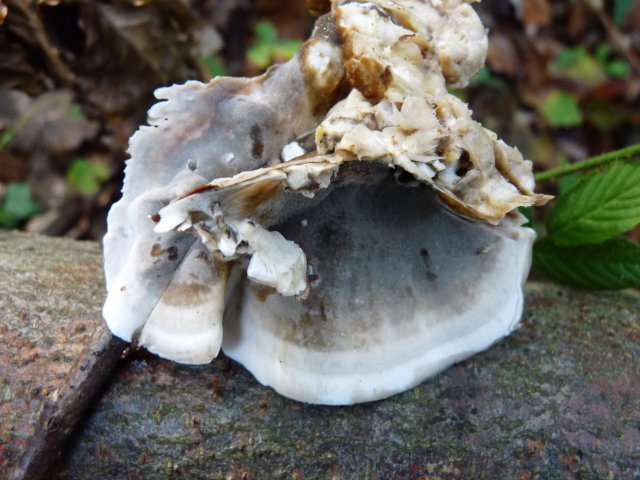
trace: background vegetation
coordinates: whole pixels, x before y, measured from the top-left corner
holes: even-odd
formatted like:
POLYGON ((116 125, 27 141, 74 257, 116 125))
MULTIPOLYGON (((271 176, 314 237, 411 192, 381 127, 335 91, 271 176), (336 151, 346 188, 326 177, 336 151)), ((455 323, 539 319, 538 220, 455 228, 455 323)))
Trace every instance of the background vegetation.
MULTIPOLYGON (((119 198, 128 138, 144 120, 155 88, 192 79, 207 80, 216 75, 257 75, 272 63, 290 57, 314 24, 303 2, 257 0, 0 0, 0 228, 18 228, 33 232, 99 240, 105 232, 108 207, 119 198)), ((592 288, 621 287, 640 284, 640 255, 637 243, 640 238, 640 178, 637 146, 640 141, 640 2, 632 0, 486 0, 474 6, 491 32, 488 62, 469 88, 455 93, 470 103, 476 117, 535 162, 542 190, 558 196, 558 201, 535 213, 532 224, 542 235, 536 249, 535 261, 557 279, 592 288), (597 170, 575 168, 577 162, 626 147, 622 152, 595 164, 597 170)))

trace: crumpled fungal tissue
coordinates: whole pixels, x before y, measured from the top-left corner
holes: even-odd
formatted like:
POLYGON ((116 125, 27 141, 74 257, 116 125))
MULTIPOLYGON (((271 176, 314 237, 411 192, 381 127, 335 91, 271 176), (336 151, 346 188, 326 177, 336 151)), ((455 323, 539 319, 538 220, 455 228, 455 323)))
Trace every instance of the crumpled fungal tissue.
POLYGON ((221 351, 244 365, 260 382, 295 400, 322 404, 350 404, 380 399, 406 390, 508 335, 520 321, 523 300, 522 285, 528 272, 534 232, 524 226, 517 208, 543 204, 548 197, 533 192, 532 164, 473 119, 468 106, 447 90, 465 86, 484 63, 487 47, 487 32, 467 0, 333 0, 317 21, 312 36, 291 60, 251 79, 219 77, 206 84, 193 81, 155 91, 161 101, 149 110, 149 126, 142 126, 131 139, 122 198, 110 211, 104 245, 108 296, 104 308, 105 321, 115 335, 179 363, 210 363, 221 351))

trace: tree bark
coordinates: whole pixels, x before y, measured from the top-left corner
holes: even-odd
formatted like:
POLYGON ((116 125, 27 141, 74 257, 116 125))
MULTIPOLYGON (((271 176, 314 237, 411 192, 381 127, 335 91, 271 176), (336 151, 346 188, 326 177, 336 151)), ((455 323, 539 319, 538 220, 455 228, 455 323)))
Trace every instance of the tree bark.
MULTIPOLYGON (((591 293, 543 283, 529 283, 522 327, 485 352, 455 366, 413 390, 386 400, 349 407, 312 406, 286 399, 257 383, 241 366, 222 356, 207 366, 179 366, 139 350, 121 363, 68 445, 65 458, 48 473, 53 479, 120 478, 132 480, 178 478, 201 479, 319 478, 526 479, 564 479, 637 478, 640 474, 640 297, 637 292, 591 293)), ((69 371, 89 342, 90 333, 101 323, 100 309, 103 297, 100 250, 96 244, 16 234, 0 234, 0 331, 0 351, 2 391, 0 417, 0 472, 17 461, 35 430, 38 410, 56 388, 63 387, 69 371)))
MULTIPOLYGON (((0 478, 7 478, 11 469, 25 453, 36 432, 40 412, 58 410, 60 395, 74 380, 68 376, 90 344, 92 335, 101 324, 101 306, 104 296, 100 247, 94 243, 15 233, 0 232, 0 379, 0 478)), ((47 458, 56 456, 51 449, 47 458)))
POLYGON ((45 401, 40 410, 35 429, 18 464, 9 475, 9 480, 39 480, 47 477, 53 465, 59 458, 66 441, 81 419, 90 403, 102 388, 126 348, 126 342, 113 336, 104 324, 99 324, 88 347, 84 352, 65 378, 63 386, 58 389, 53 397, 45 401))

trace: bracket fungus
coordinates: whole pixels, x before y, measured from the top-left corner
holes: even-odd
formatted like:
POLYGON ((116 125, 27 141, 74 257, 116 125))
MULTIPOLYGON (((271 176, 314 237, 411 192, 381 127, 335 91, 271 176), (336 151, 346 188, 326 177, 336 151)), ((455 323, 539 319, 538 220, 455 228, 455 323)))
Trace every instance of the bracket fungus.
POLYGON ((487 33, 473 9, 463 0, 335 0, 313 3, 331 10, 318 19, 312 35, 292 59, 255 78, 217 78, 206 84, 193 81, 155 91, 161 101, 149 110, 149 123, 132 136, 122 199, 111 208, 104 245, 108 295, 104 308, 105 321, 115 335, 177 362, 196 364, 211 362, 221 350, 250 370, 260 382, 295 400, 322 404, 350 404, 380 399, 408 389, 455 363, 486 348, 512 331, 522 314, 522 284, 528 273, 534 231, 524 227, 517 207, 543 204, 548 198, 535 193, 530 161, 473 120, 466 104, 447 92, 448 87, 463 87, 485 62, 487 33))

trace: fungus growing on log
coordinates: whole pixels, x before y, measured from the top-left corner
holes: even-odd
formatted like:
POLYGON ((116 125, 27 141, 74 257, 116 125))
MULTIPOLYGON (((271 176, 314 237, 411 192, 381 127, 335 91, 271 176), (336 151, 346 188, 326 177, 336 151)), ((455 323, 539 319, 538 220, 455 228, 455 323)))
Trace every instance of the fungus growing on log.
POLYGON ((525 228, 517 207, 543 204, 548 198, 535 192, 530 162, 472 119, 470 109, 446 89, 465 86, 483 64, 487 46, 486 30, 469 4, 461 0, 374 0, 367 2, 333 0, 330 12, 318 18, 313 34, 293 59, 254 79, 217 78, 206 84, 193 81, 155 91, 161 101, 149 110, 149 123, 132 136, 122 199, 111 210, 104 245, 108 295, 103 312, 114 335, 138 343, 161 356, 183 363, 209 363, 221 350, 247 367, 260 382, 293 399, 320 404, 350 404, 380 399, 408 389, 458 361, 484 349, 511 332, 522 314, 522 284, 528 273, 534 231, 525 228))

